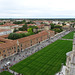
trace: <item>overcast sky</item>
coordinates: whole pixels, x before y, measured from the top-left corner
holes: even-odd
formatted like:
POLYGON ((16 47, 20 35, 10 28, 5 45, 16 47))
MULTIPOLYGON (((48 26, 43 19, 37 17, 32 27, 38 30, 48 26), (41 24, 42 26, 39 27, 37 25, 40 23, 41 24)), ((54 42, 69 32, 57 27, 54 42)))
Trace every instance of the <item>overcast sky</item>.
POLYGON ((0 0, 0 18, 75 18, 75 0, 0 0))

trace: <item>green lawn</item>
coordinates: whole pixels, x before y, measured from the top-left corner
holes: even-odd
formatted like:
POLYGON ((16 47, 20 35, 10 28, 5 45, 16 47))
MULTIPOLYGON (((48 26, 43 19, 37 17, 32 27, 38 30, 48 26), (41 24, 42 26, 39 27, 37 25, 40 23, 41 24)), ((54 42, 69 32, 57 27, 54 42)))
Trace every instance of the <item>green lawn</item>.
POLYGON ((4 72, 0 73, 0 75, 14 75, 12 74, 11 73, 7 71, 2 71, 4 72))
POLYGON ((11 69, 19 73, 21 73, 25 75, 55 75, 55 72, 56 74, 59 70, 60 72, 61 67, 61 63, 65 63, 66 61, 66 53, 72 50, 72 41, 64 40, 58 40, 53 43, 44 48, 40 51, 34 54, 22 61, 11 67, 11 69))
POLYGON ((73 34, 74 36, 75 31, 73 31, 63 37, 61 38, 68 39, 73 39, 73 34))

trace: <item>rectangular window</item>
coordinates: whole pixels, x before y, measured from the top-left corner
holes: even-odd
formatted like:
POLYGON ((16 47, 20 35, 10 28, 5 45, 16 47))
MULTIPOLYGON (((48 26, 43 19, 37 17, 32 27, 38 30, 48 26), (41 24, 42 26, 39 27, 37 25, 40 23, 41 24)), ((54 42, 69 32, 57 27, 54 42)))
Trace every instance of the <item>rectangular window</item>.
POLYGON ((22 43, 21 46, 22 48, 22 43))
POLYGON ((3 56, 6 57, 6 54, 3 56))
POLYGON ((16 50, 13 51, 16 52, 16 50))
POLYGON ((5 50, 2 51, 5 52, 5 50))
POLYGON ((16 49, 16 47, 13 48, 16 49))
POLYGON ((22 47, 21 50, 22 52, 22 47))

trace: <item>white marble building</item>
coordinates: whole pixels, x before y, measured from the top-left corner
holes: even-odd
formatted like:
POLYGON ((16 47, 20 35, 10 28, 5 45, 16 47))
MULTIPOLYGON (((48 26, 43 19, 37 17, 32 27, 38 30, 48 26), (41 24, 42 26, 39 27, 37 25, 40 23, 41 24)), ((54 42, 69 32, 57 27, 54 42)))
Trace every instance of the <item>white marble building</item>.
POLYGON ((75 75, 75 33, 74 33, 73 46, 73 50, 69 52, 66 54, 67 56, 66 64, 65 75, 75 75))
POLYGON ((67 53, 66 54, 67 57, 66 62, 66 66, 64 65, 62 65, 61 71, 55 74, 58 75, 75 75, 75 33, 74 33, 73 46, 73 47, 72 51, 71 51, 67 53))
POLYGON ((13 32, 9 29, 0 29, 0 36, 12 33, 13 32))

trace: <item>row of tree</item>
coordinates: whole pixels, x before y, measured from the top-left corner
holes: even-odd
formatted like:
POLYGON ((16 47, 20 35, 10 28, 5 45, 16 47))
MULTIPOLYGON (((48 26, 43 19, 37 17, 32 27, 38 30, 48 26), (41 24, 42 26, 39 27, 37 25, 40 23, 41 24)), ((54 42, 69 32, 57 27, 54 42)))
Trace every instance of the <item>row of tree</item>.
POLYGON ((25 20, 21 21, 14 21, 13 24, 36 24, 32 21, 26 22, 25 20))
POLYGON ((56 32, 54 33, 58 33, 62 31, 63 31, 62 26, 56 25, 52 23, 50 24, 51 26, 51 30, 54 30, 56 32))
POLYGON ((5 24, 1 22, 0 25, 1 25, 5 24))
POLYGON ((8 39, 12 39, 13 40, 25 37, 35 34, 33 32, 31 33, 10 33, 8 37, 8 39))
POLYGON ((23 24, 27 22, 24 20, 22 21, 14 21, 13 24, 23 24))

